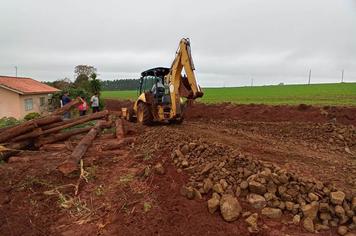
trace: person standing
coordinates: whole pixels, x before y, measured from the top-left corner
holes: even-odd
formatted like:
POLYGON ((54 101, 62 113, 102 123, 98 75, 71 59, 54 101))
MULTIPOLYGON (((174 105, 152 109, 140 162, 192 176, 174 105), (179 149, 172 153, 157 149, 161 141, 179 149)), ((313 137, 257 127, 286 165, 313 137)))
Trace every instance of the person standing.
MULTIPOLYGON (((69 103, 71 102, 71 100, 69 96, 69 93, 67 92, 66 91, 62 97, 61 102, 62 104, 60 105, 64 106, 69 103)), ((67 111, 63 114, 64 118, 65 119, 70 119, 70 113, 71 112, 67 111)))
POLYGON ((92 96, 90 101, 91 101, 92 112, 94 113, 99 112, 99 99, 97 91, 93 96, 92 96))
POLYGON ((85 97, 81 96, 83 97, 78 97, 81 102, 82 102, 78 107, 79 112, 80 116, 82 116, 86 115, 87 107, 87 101, 86 103, 85 97))

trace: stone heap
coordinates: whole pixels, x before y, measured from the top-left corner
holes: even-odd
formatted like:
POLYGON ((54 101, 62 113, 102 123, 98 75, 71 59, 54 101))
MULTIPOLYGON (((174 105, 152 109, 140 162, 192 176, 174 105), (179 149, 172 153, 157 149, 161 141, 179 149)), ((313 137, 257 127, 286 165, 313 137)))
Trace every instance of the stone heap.
MULTIPOLYGON (((182 187, 182 193, 190 199, 199 198, 205 195, 208 200, 207 204, 209 212, 213 213, 220 210, 222 217, 227 221, 234 221, 241 215, 242 210, 238 199, 248 202, 252 208, 259 209, 262 215, 269 218, 280 218, 283 213, 289 213, 293 215, 293 224, 301 224, 307 231, 312 232, 323 230, 339 226, 338 230, 341 235, 356 229, 356 196, 352 197, 337 189, 331 184, 297 176, 273 164, 264 163, 245 157, 233 149, 217 143, 209 144, 199 140, 193 142, 180 144, 173 152, 171 157, 179 172, 185 170, 191 176, 187 185, 182 187)), ((257 227, 249 223, 256 221, 258 216, 254 214, 245 220, 252 227, 257 227)), ((257 230, 252 228, 251 231, 257 230)))

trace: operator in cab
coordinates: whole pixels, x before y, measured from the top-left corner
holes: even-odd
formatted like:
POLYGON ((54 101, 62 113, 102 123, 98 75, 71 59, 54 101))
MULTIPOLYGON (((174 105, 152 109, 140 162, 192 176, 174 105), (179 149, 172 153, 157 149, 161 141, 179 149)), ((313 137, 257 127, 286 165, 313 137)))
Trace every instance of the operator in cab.
POLYGON ((162 96, 164 95, 165 88, 164 86, 159 78, 157 78, 156 77, 155 82, 151 90, 151 91, 155 97, 162 96))

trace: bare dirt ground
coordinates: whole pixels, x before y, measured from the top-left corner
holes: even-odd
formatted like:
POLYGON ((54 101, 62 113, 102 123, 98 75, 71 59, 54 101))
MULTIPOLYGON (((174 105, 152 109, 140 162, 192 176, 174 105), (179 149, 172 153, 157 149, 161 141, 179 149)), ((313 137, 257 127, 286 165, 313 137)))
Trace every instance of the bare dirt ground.
MULTIPOLYGON (((250 235, 243 217, 231 223, 225 222, 218 212, 211 214, 207 211, 206 196, 199 200, 189 200, 180 193, 182 186, 192 180, 192 174, 188 169, 183 171, 174 164, 171 157, 173 151, 183 142, 199 141, 210 146, 221 145, 256 160, 277 165, 304 178, 333 184, 349 196, 356 195, 356 108, 343 107, 281 106, 247 105, 236 106, 229 104, 209 105, 198 104, 188 109, 186 121, 181 125, 158 125, 147 127, 131 124, 133 132, 129 135, 136 138, 135 142, 122 149, 113 151, 102 151, 101 147, 112 140, 111 133, 101 134, 84 158, 85 179, 80 181, 78 194, 74 195, 80 174, 67 177, 62 176, 55 168, 67 156, 80 137, 73 138, 70 142, 48 145, 45 150, 27 152, 13 162, 0 164, 0 235, 250 235), (159 162, 164 164, 165 174, 160 175, 155 172, 153 167, 159 162)), ((281 219, 271 220, 264 217, 259 218, 259 231, 256 235, 314 235, 305 231, 302 227, 291 224, 291 215, 285 214, 281 219)), ((108 109, 117 110, 128 103, 107 100, 106 105, 108 109)), ((335 227, 331 230, 321 231, 318 235, 336 235, 335 227)), ((255 211, 242 200, 243 211, 255 211)))

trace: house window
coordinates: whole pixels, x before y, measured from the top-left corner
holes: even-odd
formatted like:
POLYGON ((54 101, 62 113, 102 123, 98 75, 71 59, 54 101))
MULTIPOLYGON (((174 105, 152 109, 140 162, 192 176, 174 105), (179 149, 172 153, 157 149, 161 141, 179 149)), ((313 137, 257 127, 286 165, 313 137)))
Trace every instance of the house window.
POLYGON ((45 104, 45 97, 40 97, 40 106, 44 106, 45 104))
POLYGON ((33 108, 33 99, 31 98, 26 99, 24 100, 25 104, 25 110, 28 111, 32 110, 33 108))

